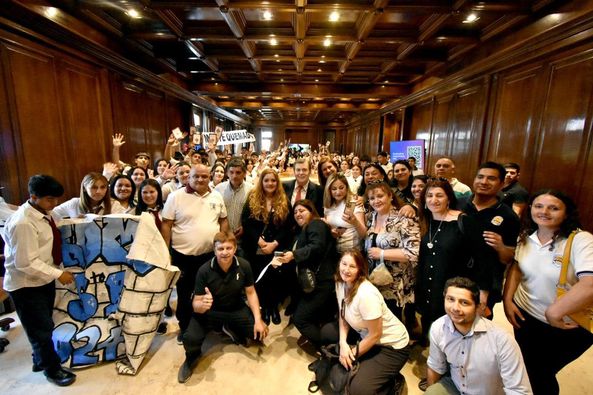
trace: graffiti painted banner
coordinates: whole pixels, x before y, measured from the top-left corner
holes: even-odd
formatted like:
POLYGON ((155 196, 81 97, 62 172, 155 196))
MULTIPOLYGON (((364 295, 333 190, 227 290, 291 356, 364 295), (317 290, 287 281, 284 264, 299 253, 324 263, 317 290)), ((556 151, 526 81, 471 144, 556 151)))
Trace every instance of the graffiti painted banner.
POLYGON ((60 224, 64 267, 75 275, 75 283, 64 286, 56 282, 56 298, 53 315, 55 326, 53 336, 54 344, 63 364, 72 368, 84 367, 106 361, 117 361, 118 373, 135 375, 150 346, 173 287, 179 276, 179 270, 170 264, 168 249, 157 228, 152 215, 145 213, 141 216, 124 215, 88 216, 83 219, 64 220, 60 224))

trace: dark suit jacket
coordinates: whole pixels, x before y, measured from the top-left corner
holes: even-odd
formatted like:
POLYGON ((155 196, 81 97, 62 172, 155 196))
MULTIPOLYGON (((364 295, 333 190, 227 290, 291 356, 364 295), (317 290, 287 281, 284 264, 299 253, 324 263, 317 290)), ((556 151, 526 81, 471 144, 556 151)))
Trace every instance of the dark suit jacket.
MULTIPOLYGON (((314 182, 310 181, 308 185, 307 192, 305 198, 313 202, 318 213, 322 218, 324 214, 323 207, 323 197, 324 191, 322 187, 314 182)), ((291 203, 291 199, 295 189, 296 183, 296 179, 291 181, 286 181, 282 183, 285 192, 290 205, 291 203)), ((291 204, 290 206, 291 210, 291 214, 293 208, 291 204)))
POLYGON ((307 267, 316 272, 316 277, 318 281, 333 282, 333 276, 336 270, 338 259, 338 255, 336 249, 336 242, 328 225, 320 219, 314 219, 303 229, 299 229, 299 232, 296 236, 296 247, 293 251, 295 262, 301 267, 307 267))

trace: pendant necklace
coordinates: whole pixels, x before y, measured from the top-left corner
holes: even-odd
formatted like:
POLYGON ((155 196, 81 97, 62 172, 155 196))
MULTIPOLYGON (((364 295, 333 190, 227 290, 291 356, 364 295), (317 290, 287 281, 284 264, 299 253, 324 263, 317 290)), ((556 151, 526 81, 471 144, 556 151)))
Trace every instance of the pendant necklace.
POLYGON ((433 241, 436 242, 436 237, 438 233, 440 230, 442 224, 448 213, 448 211, 440 222, 438 227, 433 236, 432 231, 432 219, 429 223, 429 240, 427 244, 427 248, 432 249, 434 246, 433 241))

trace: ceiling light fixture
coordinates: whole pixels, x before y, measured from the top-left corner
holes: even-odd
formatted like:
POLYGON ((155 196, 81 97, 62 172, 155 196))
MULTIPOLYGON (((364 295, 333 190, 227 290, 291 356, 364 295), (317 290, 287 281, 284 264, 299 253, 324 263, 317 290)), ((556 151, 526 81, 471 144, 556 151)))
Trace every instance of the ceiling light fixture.
POLYGON ((279 56, 279 54, 274 54, 274 57, 278 58, 279 56))
POLYGON ((320 68, 317 69, 318 72, 322 72, 322 69, 320 68))
POLYGON ((331 46, 332 42, 331 43, 331 39, 330 37, 326 37, 324 41, 323 40, 323 44, 326 48, 327 47, 331 46))
POLYGON ((280 81, 283 82, 284 82, 284 79, 282 77, 280 81))
POLYGON ((469 14, 463 22, 464 23, 469 24, 467 23, 472 23, 480 19, 475 13, 471 13, 473 14, 469 14))
POLYGON ((190 73, 198 73, 198 71, 192 70, 191 69, 190 73))
POLYGON ((132 18, 137 19, 141 18, 141 16, 139 12, 134 9, 130 9, 125 13, 132 18))
POLYGON ((189 57, 188 60, 199 60, 199 57, 194 57, 196 56, 192 57, 189 57))
POLYGON ((315 79, 315 82, 319 82, 319 79, 315 79))
POLYGON ((337 22, 339 19, 340 15, 337 11, 333 11, 330 15, 329 17, 329 21, 333 22, 337 22))
POLYGON ((270 34, 270 44, 274 46, 278 44, 277 39, 276 39, 274 34, 270 34))
POLYGON ((272 18, 272 14, 269 10, 265 10, 267 11, 264 11, 263 15, 263 19, 266 20, 271 20, 272 18))
POLYGON ((46 11, 46 15, 50 18, 56 17, 58 13, 58 9, 54 7, 47 7, 46 11))

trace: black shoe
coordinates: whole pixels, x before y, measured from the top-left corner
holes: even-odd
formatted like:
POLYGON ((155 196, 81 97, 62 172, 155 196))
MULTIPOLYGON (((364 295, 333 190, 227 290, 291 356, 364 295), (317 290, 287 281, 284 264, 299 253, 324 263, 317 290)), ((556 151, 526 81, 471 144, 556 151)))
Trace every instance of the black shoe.
POLYGON ((177 336, 176 341, 178 345, 183 345, 183 332, 180 332, 177 336))
POLYGON ((406 383, 405 377, 400 373, 398 373, 396 377, 394 386, 394 390, 393 395, 398 395, 402 394, 406 383))
POLYGON ((264 308, 263 307, 261 311, 262 315, 262 319, 266 325, 270 325, 270 312, 268 309, 264 308))
POLYGON ((192 375, 193 374, 193 370, 192 363, 186 359, 182 364, 179 369, 178 374, 178 381, 179 383, 183 383, 187 382, 192 375))
POLYGON ((157 333, 160 334, 165 334, 167 331, 167 324, 166 322, 162 322, 158 324, 157 333))
POLYGON ((273 324, 277 325, 281 324, 281 318, 278 310, 276 307, 271 309, 271 320, 273 324))
POLYGON ((292 315, 295 311, 298 304, 298 303, 293 301, 291 297, 291 301, 287 306, 284 313, 285 316, 292 316, 292 315))
POLYGON ((167 317, 171 317, 173 316, 173 312, 170 306, 168 305, 167 304, 165 311, 164 310, 164 315, 167 317))
POLYGON ((426 378, 422 378, 424 379, 421 379, 418 385, 418 387, 420 390, 424 392, 428 387, 428 383, 426 378))
POLYGON ((50 373, 46 371, 45 375, 48 381, 56 385, 61 386, 68 386, 72 384, 76 379, 76 375, 61 368, 54 372, 50 373))
POLYGON ((228 336, 230 337, 234 344, 239 345, 246 345, 246 342, 239 337, 231 328, 223 324, 222 328, 222 332, 228 336))
POLYGON ((32 366, 32 372, 40 372, 44 370, 43 368, 35 363, 33 363, 32 366))

